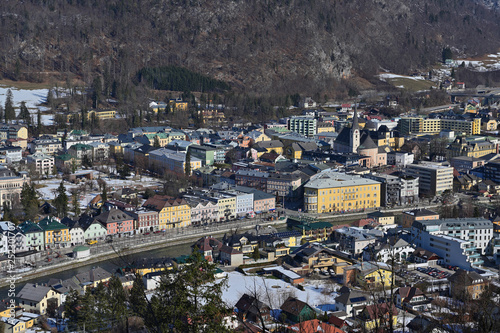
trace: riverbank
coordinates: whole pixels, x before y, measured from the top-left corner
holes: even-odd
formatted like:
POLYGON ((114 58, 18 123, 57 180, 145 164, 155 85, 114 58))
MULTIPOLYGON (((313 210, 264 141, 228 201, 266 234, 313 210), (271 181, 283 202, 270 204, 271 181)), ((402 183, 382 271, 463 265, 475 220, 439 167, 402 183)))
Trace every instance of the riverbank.
MULTIPOLYGON (((17 284, 48 275, 98 263, 109 260, 158 249, 172 247, 194 242, 201 237, 208 235, 214 236, 221 236, 226 233, 235 231, 234 226, 230 225, 223 229, 213 230, 208 230, 201 229, 197 232, 186 234, 181 234, 166 238, 152 243, 138 244, 131 248, 115 249, 112 243, 109 246, 109 250, 90 257, 86 259, 77 260, 53 265, 16 274, 12 277, 8 277, 0 279, 0 288, 4 288, 8 286, 13 277, 17 284)), ((262 224, 268 225, 279 226, 286 225, 286 220, 276 220, 274 221, 262 221, 262 224)), ((239 226, 238 230, 248 230, 254 228, 255 224, 244 226, 239 226)))

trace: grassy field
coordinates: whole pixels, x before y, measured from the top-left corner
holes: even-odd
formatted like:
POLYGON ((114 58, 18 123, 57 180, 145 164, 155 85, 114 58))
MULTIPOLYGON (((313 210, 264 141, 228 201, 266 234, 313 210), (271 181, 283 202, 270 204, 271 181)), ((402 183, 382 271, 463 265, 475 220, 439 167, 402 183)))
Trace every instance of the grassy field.
MULTIPOLYGON (((17 88, 18 89, 28 90, 45 89, 53 88, 54 87, 56 83, 54 82, 45 82, 39 83, 23 81, 15 81, 3 79, 4 80, 0 80, 0 86, 17 88)), ((63 82, 58 82, 59 87, 60 87, 66 83, 63 82)))
POLYGON ((397 87, 401 87, 402 86, 406 89, 413 92, 424 90, 429 90, 431 86, 435 87, 435 83, 430 81, 424 80, 418 80, 407 78, 403 78, 399 77, 397 78, 387 78, 386 81, 391 84, 397 87))

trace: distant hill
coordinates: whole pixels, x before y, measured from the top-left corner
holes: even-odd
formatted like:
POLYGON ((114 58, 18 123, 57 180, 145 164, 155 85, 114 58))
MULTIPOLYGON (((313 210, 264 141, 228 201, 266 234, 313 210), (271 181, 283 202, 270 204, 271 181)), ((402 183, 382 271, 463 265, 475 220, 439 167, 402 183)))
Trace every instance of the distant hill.
POLYGON ((226 82, 236 89, 259 92, 302 92, 329 91, 334 80, 352 75, 370 77, 381 68, 403 74, 439 61, 443 47, 450 47, 454 54, 470 56, 496 51, 500 46, 498 1, 448 0, 412 1, 408 0, 197 0, 26 0, 22 2, 14 0, 0 1, 0 43, 1 49, 0 72, 5 78, 37 80, 46 75, 78 76, 90 84, 96 76, 102 77, 104 91, 112 91, 116 86, 129 84, 141 69, 176 65, 214 79, 226 82))

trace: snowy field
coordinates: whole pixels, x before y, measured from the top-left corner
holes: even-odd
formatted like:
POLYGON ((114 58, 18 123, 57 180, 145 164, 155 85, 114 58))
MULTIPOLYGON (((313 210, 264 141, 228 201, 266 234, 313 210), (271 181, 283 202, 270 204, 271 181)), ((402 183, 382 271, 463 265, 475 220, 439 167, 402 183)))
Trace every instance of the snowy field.
POLYGON ((463 62, 465 65, 465 67, 469 67, 474 70, 482 72, 487 71, 500 70, 500 52, 494 54, 488 54, 484 60, 475 60, 459 59, 455 60, 455 66, 460 66, 463 62))
POLYGON ((256 295, 260 295, 261 301, 269 305, 274 309, 279 309, 281 305, 288 297, 293 296, 307 303, 311 306, 321 311, 335 311, 335 297, 338 297, 337 293, 331 291, 331 287, 326 285, 324 281, 319 281, 307 282, 303 284, 305 290, 302 291, 282 280, 265 278, 261 276, 246 276, 238 272, 230 272, 228 275, 228 287, 223 293, 223 300, 230 306, 234 306, 243 294, 256 295))
POLYGON ((48 89, 36 89, 32 90, 22 89, 18 89, 14 87, 0 86, 0 105, 4 105, 8 89, 11 89, 13 96, 13 103, 15 107, 19 106, 21 102, 25 102, 27 107, 31 109, 36 108, 40 104, 45 102, 48 93, 48 89))
MULTIPOLYGON (((64 181, 64 185, 68 196, 71 197, 71 190, 79 188, 80 192, 79 200, 81 209, 87 207, 89 203, 96 195, 101 193, 97 181, 100 178, 106 182, 108 190, 108 193, 126 187, 132 187, 143 186, 145 187, 162 185, 158 180, 151 177, 143 176, 140 181, 132 179, 132 176, 125 180, 121 179, 111 179, 104 174, 94 170, 94 178, 92 187, 86 186, 84 191, 82 186, 83 182, 79 184, 74 184, 70 182, 64 181)), ((55 193, 60 184, 61 180, 55 177, 43 180, 37 181, 34 182, 42 187, 37 190, 42 201, 55 199, 55 193)))
POLYGON ((395 74, 389 73, 382 73, 378 75, 381 80, 394 79, 409 79, 417 81, 421 81, 424 80, 425 82, 425 78, 421 76, 408 76, 395 74))

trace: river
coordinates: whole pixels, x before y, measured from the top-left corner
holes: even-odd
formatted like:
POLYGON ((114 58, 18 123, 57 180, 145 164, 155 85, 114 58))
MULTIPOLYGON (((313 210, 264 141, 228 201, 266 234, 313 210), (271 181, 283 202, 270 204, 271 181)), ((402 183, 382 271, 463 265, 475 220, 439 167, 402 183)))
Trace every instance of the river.
MULTIPOLYGON (((115 258, 103 261, 98 263, 81 266, 56 273, 47 275, 20 283, 16 287, 16 294, 27 283, 38 283, 40 284, 48 282, 52 278, 60 279, 62 280, 70 278, 80 273, 87 271, 93 267, 99 266, 111 273, 114 273, 118 268, 126 265, 126 262, 132 262, 136 259, 147 258, 158 258, 169 257, 173 258, 182 255, 190 254, 192 242, 188 242, 184 244, 160 248, 153 250, 128 255, 123 258, 115 258)), ((7 299, 8 288, 0 288, 0 299, 3 300, 7 299)))

